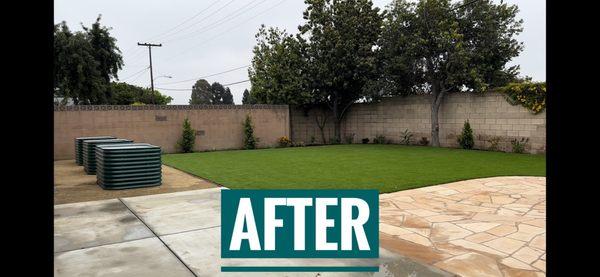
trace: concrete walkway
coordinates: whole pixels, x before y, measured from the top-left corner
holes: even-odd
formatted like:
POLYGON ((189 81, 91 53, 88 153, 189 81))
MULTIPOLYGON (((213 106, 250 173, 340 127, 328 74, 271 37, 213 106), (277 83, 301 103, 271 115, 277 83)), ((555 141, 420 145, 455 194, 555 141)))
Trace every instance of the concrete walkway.
POLYGON ((546 252, 546 180, 542 177, 497 177, 471 180, 380 195, 380 231, 381 245, 395 252, 462 276, 545 276, 546 252))
POLYGON ((453 276, 448 273, 434 267, 416 262, 396 253, 380 248, 380 259, 220 259, 220 188, 198 190, 68 204, 56 205, 54 210, 54 245, 55 249, 54 264, 54 276, 142 276, 146 277, 159 276, 281 276, 283 273, 220 273, 220 266, 235 265, 320 266, 379 266, 379 273, 296 273, 286 273, 285 276, 453 276))

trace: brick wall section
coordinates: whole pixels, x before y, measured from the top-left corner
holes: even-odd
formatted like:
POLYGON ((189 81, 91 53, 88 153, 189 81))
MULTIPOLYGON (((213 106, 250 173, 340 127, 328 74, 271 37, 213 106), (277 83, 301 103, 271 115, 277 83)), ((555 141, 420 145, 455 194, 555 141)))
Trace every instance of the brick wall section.
MULTIPOLYGON (((465 120, 469 120, 474 131, 476 149, 486 149, 490 146, 489 139, 496 136, 501 138, 499 146, 504 151, 512 151, 510 140, 525 137, 530 139, 526 150, 531 153, 540 153, 545 152, 546 144, 546 117, 545 112, 536 115, 520 105, 514 106, 507 102, 502 94, 494 92, 489 92, 482 95, 464 94, 452 94, 447 97, 441 107, 439 115, 440 127, 440 144, 445 147, 458 147, 456 135, 461 133, 465 120)), ((417 143, 423 136, 431 140, 430 113, 430 96, 423 95, 390 98, 375 104, 354 104, 347 112, 346 117, 342 123, 342 132, 343 136, 354 134, 354 143, 360 143, 361 139, 367 137, 372 140, 375 136, 381 134, 396 144, 400 141, 402 132, 407 129, 414 134, 412 143, 417 143)), ((298 141, 310 142, 311 136, 315 137, 317 142, 321 142, 321 136, 315 120, 315 115, 321 111, 310 110, 307 117, 304 111, 295 108, 291 115, 291 121, 293 140, 298 141)), ((329 118, 325 129, 326 139, 333 138, 333 119, 329 118)))
POLYGON ((56 107, 54 113, 54 159, 74 159, 74 138, 83 136, 110 135, 122 138, 132 139, 136 142, 145 142, 160 146, 165 153, 171 153, 176 152, 176 143, 181 136, 182 126, 185 117, 189 118, 193 129, 204 133, 197 133, 195 149, 199 151, 208 150, 237 149, 242 148, 243 128, 242 124, 246 114, 251 114, 255 127, 255 135, 260 138, 259 147, 268 147, 276 145, 277 138, 284 136, 289 136, 289 109, 287 105, 170 105, 166 106, 84 106, 56 107))

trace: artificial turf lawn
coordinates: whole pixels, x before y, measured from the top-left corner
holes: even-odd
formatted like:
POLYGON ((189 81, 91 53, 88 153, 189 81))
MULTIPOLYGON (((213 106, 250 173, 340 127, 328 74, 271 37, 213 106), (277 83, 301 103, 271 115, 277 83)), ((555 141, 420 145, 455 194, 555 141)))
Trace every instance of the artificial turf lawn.
POLYGON ((210 180, 229 188, 242 189, 377 189, 381 192, 389 192, 468 179, 497 176, 545 176, 545 155, 521 154, 457 149, 396 145, 346 145, 250 150, 239 150, 163 155, 162 160, 164 164, 210 180))

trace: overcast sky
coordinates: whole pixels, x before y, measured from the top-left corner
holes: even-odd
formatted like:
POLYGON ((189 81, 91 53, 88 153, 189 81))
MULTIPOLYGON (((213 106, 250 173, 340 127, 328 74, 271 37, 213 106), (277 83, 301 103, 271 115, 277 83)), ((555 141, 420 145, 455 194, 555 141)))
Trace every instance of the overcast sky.
MULTIPOLYGON (((252 57, 252 49, 256 41, 254 36, 261 24, 278 27, 293 33, 297 33, 297 26, 302 23, 302 14, 305 8, 304 0, 204 0, 200 1, 184 0, 94 0, 54 0, 54 19, 56 23, 66 21, 71 30, 81 30, 80 22, 87 26, 92 24, 98 15, 102 14, 102 24, 112 28, 111 32, 123 54, 125 64, 118 77, 123 81, 140 86, 150 87, 147 47, 136 46, 138 42, 163 43, 162 47, 152 48, 155 87, 163 93, 174 97, 172 104, 188 104, 194 80, 187 80, 249 65, 252 57)), ((521 65, 521 73, 539 81, 545 81, 546 4, 544 0, 508 0, 504 2, 518 5, 520 9, 519 17, 524 19, 524 30, 518 39, 524 42, 525 50, 511 63, 521 65)), ((206 78, 209 82, 231 83, 248 80, 247 67, 226 73, 206 78)), ((229 86, 234 96, 235 104, 241 104, 243 90, 250 87, 250 83, 246 82, 229 86)), ((375 5, 383 8, 392 0, 374 0, 375 5)))

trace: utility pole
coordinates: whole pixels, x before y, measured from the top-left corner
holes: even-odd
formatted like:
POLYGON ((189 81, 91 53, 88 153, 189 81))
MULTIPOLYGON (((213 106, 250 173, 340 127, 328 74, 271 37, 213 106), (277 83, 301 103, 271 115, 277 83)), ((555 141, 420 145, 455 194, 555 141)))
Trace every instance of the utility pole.
POLYGON ((152 97, 151 95, 152 100, 152 104, 155 104, 154 93, 153 76, 152 61, 151 48, 154 47, 162 47, 162 44, 141 43, 139 43, 138 41, 138 46, 147 46, 149 51, 150 77, 151 83, 151 87, 152 97))

